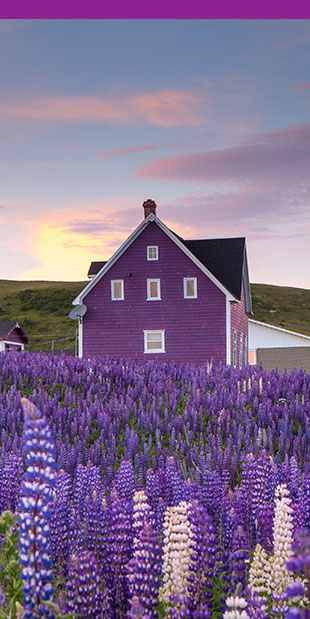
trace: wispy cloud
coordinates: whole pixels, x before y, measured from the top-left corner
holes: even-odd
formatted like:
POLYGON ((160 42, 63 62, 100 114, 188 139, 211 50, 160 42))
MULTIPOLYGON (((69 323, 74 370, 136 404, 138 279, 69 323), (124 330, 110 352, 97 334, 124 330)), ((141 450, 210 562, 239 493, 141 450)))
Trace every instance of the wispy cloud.
POLYGON ((198 181, 205 184, 221 181, 239 182, 243 185, 253 181, 273 182, 281 179, 282 184, 287 179, 303 179, 308 181, 310 161, 310 123, 299 126, 265 134, 257 134, 248 138, 246 142, 234 147, 174 157, 165 157, 148 163, 139 168, 136 174, 137 178, 157 178, 170 180, 191 181, 198 181))
POLYGON ((296 84, 291 86, 291 88, 298 89, 309 89, 310 87, 310 83, 299 83, 301 84, 296 84))
POLYGON ((106 158, 110 158, 115 156, 124 155, 130 154, 138 152, 142 152, 152 150, 156 148, 156 146, 154 145, 147 145, 143 146, 139 146, 115 149, 102 152, 96 153, 96 158, 104 159, 106 158))
POLYGON ((130 124, 139 122, 162 127, 194 126, 201 125, 206 119, 205 101, 198 95, 192 92, 167 89, 151 93, 140 93, 130 97, 111 98, 107 97, 52 97, 40 98, 21 105, 8 104, 0 106, 0 115, 18 118, 42 120, 92 122, 100 122, 120 124, 130 124))

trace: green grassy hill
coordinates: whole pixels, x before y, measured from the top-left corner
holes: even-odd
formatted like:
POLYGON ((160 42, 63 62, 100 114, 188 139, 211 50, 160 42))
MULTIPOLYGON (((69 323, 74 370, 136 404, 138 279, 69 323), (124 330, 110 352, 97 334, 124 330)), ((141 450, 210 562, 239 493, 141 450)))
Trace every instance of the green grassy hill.
MULTIPOLYGON (((56 349, 71 350, 75 348, 77 322, 70 319, 68 315, 72 308, 72 301, 82 289, 87 282, 73 282, 23 281, 0 280, 0 320, 20 320, 31 339, 29 350, 47 350, 56 349)), ((310 290, 261 284, 251 284, 254 319, 295 331, 310 335, 310 290)))
POLYGON ((290 330, 302 333, 306 335, 310 335, 310 290, 290 287, 283 287, 271 285, 259 284, 251 284, 251 290, 253 310, 253 314, 252 318, 264 322, 290 330))
POLYGON ((87 282, 74 282, 20 281, 0 280, 0 320, 19 320, 30 337, 31 343, 28 349, 33 351, 42 350, 61 349, 66 350, 75 348, 77 321, 70 319, 68 315, 73 308, 72 301, 83 288, 87 282))

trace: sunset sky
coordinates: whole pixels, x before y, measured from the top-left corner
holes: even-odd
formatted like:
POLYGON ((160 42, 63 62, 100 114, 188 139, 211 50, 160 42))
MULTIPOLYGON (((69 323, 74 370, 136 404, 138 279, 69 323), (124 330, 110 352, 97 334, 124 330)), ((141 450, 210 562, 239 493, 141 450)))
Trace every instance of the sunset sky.
POLYGON ((183 238, 209 238, 246 235, 251 281, 310 288, 310 20, 0 20, 0 279, 85 280, 91 260, 107 260, 143 219, 142 201, 149 198, 155 199, 159 218, 183 238))

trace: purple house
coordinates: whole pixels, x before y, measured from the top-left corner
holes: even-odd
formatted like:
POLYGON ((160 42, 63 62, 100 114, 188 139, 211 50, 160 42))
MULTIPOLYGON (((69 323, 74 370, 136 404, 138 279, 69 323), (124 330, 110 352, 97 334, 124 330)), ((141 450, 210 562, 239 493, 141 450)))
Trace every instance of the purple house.
POLYGON ((76 307, 70 315, 79 320, 79 357, 91 357, 97 355, 130 358, 140 360, 153 359, 202 363, 210 360, 238 366, 247 363, 248 329, 248 314, 252 313, 245 238, 234 238, 195 240, 185 240, 168 228, 156 215, 156 202, 147 199, 143 204, 144 218, 142 222, 107 262, 92 262, 89 272, 91 280, 73 302, 76 307))
POLYGON ((7 352, 13 350, 19 351, 24 350, 25 344, 30 344, 30 339, 26 334, 20 322, 14 321, 6 320, 4 321, 0 321, 0 352, 7 352))

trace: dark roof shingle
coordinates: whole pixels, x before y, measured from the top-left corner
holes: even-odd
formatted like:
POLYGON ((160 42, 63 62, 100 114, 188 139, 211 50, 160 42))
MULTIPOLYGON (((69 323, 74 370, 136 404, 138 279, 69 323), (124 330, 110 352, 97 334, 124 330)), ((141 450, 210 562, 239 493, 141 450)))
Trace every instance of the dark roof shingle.
POLYGON ((0 338, 5 338, 11 330, 16 325, 16 321, 6 320, 2 321, 0 321, 0 338))
POLYGON ((235 238, 205 239, 201 240, 182 240, 183 243, 200 262, 215 276, 217 280, 239 300, 241 299, 245 238, 243 237, 237 237, 235 238))

